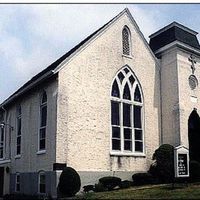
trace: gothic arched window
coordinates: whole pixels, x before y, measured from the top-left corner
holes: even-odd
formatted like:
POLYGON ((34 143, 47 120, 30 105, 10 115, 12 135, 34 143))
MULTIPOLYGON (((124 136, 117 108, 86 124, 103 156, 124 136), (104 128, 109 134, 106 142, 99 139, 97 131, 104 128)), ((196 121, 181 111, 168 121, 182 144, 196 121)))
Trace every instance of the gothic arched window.
POLYGON ((41 150, 45 150, 46 148, 46 132, 47 116, 47 95, 45 91, 43 91, 42 95, 41 93, 40 102, 40 122, 39 139, 39 151, 41 150))
POLYGON ((130 45, 131 47, 130 42, 130 32, 127 26, 125 26, 122 31, 122 38, 123 52, 124 55, 130 55, 131 51, 130 53, 130 45))
POLYGON ((112 130, 111 145, 111 149, 112 153, 134 153, 132 154, 140 153, 144 153, 144 145, 143 122, 143 100, 140 85, 135 76, 129 68, 129 67, 125 66, 118 72, 113 81, 111 93, 111 122, 112 130))

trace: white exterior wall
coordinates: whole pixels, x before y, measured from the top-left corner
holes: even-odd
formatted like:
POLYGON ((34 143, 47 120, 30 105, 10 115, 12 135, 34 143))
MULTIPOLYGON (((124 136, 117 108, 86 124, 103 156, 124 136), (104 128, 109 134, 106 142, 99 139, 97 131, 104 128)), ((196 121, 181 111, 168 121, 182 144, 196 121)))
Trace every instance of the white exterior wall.
MULTIPOLYGON (((10 165, 11 169, 10 173, 23 172, 36 172, 40 170, 52 171, 53 165, 55 161, 55 144, 56 122, 56 111, 57 89, 57 81, 54 80, 44 85, 40 88, 28 94, 20 100, 12 104, 12 107, 7 108, 7 119, 6 123, 9 123, 14 129, 11 133, 11 161, 10 165), (39 124, 40 96, 40 92, 44 89, 47 93, 47 117, 46 140, 46 154, 37 155, 38 147, 38 138, 39 124), (16 148, 17 128, 16 107, 19 102, 21 105, 22 111, 21 144, 21 157, 16 159, 16 148)), ((7 129, 6 134, 6 159, 10 159, 9 139, 7 129)), ((1 167, 1 160, 0 165, 1 167)))
POLYGON ((166 51, 161 55, 161 90, 162 112, 162 143, 165 144, 170 144, 176 146, 180 143, 180 139, 179 112, 179 94, 178 79, 177 58, 177 50, 178 49, 174 48, 166 51))
MULTIPOLYGON (((191 52, 184 51, 180 49, 177 52, 178 69, 179 77, 178 75, 179 81, 179 102, 181 111, 180 116, 180 128, 181 144, 186 145, 184 146, 188 147, 188 120, 190 115, 194 108, 197 109, 197 112, 200 116, 200 104, 199 106, 200 99, 199 84, 196 89, 192 90, 190 88, 188 79, 189 77, 192 73, 191 66, 191 62, 187 59, 191 56, 191 52), (192 98, 193 98, 196 97, 196 102, 191 99, 192 98)), ((195 70, 194 74, 198 80, 199 82, 200 66, 200 57, 194 54, 193 54, 196 58, 197 63, 195 65, 196 70, 195 70)))
POLYGON ((146 46, 127 16, 128 15, 124 15, 113 24, 93 41, 88 46, 75 56, 59 72, 58 95, 57 129, 56 150, 56 162, 65 163, 79 171, 147 171, 152 160, 152 155, 159 144, 160 122, 160 88, 159 71, 152 56, 146 46), (110 100, 111 84, 116 73, 127 63, 136 75, 142 87, 144 98, 144 115, 145 157, 123 156, 110 156, 111 118, 111 109, 110 100), (131 32, 132 54, 132 58, 122 57, 122 30, 125 24, 128 26, 131 32), (121 165, 117 164, 121 161, 121 165))
MULTIPOLYGON (((188 59, 192 53, 179 48, 175 47, 165 51, 161 56, 161 90, 162 98, 161 96, 162 106, 162 123, 163 143, 167 143, 174 146, 183 145, 188 147, 188 120, 190 115, 194 108, 196 108, 198 113, 200 113, 200 105, 199 107, 200 93, 197 86, 196 90, 191 90, 188 79, 192 72, 191 67, 191 63, 188 59), (197 97, 197 103, 190 99, 193 97, 197 97)), ((195 74, 198 80, 198 75, 200 72, 199 65, 200 59, 194 54, 197 62, 195 74)))

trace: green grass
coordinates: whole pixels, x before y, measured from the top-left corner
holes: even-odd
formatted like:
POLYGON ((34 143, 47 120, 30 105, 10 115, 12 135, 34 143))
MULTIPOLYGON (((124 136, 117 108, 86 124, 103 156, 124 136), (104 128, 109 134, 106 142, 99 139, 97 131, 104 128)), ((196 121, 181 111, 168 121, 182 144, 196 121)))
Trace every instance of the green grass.
POLYGON ((107 192, 92 193, 88 193, 82 196, 77 197, 83 199, 200 199, 200 185, 195 184, 197 185, 190 184, 187 188, 186 186, 178 187, 176 186, 173 190, 171 186, 172 185, 157 186, 138 188, 133 187, 128 189, 118 190, 107 192))

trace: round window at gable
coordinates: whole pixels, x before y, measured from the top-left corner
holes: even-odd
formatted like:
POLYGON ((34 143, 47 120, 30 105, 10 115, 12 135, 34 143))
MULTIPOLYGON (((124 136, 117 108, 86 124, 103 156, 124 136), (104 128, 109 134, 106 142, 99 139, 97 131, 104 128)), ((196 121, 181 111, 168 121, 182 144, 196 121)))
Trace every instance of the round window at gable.
POLYGON ((192 90, 196 89, 198 85, 198 81, 195 75, 190 75, 188 81, 189 79, 189 85, 191 89, 192 90))

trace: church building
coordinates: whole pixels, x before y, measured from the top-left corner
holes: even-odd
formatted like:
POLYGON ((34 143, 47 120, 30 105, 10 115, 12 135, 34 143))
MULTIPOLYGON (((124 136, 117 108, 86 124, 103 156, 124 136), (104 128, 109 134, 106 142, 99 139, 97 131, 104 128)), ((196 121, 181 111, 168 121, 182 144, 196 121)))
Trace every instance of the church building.
POLYGON ((200 93, 198 82, 200 71, 200 48, 196 32, 176 22, 172 23, 152 34, 148 43, 139 28, 128 9, 125 9, 107 23, 26 83, 0 105, 0 196, 12 193, 35 194, 46 194, 56 197, 59 179, 63 166, 68 166, 73 168, 80 174, 82 186, 97 183, 99 178, 106 176, 117 176, 125 180, 131 180, 133 174, 139 172, 147 172, 152 162, 152 156, 155 150, 162 144, 170 144, 174 146, 183 145, 189 148, 190 159, 200 161, 200 155, 199 146, 200 138, 197 133, 200 129, 200 119, 198 113, 200 113, 200 93))

